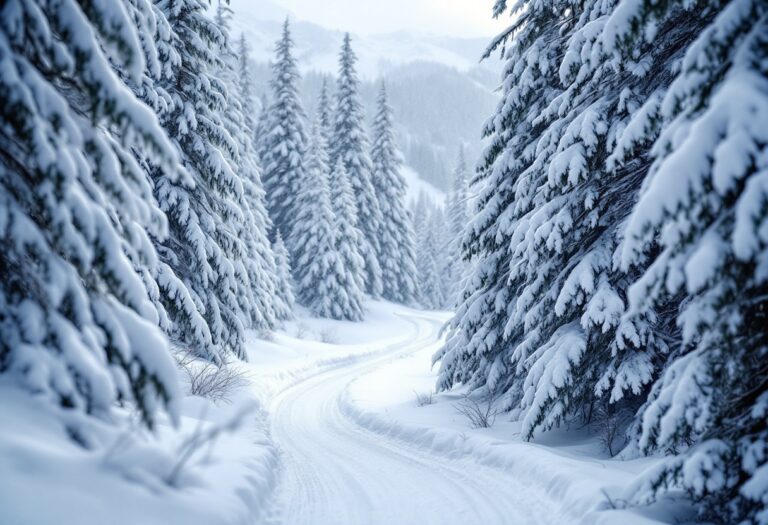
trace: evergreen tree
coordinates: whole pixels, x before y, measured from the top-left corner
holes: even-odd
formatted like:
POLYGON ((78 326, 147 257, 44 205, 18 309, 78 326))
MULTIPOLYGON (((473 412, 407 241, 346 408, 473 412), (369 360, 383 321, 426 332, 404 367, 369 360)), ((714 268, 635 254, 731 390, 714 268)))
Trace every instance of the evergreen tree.
MULTIPOLYGON (((163 246, 171 240, 166 236, 153 236, 153 241, 160 256, 154 265, 148 266, 145 280, 150 297, 159 313, 159 325, 171 339, 199 354, 216 358, 220 350, 214 345, 210 329, 203 313, 204 308, 194 292, 169 264, 175 255, 163 246)), ((139 33, 146 62, 144 76, 139 83, 129 82, 136 94, 158 115, 168 115, 175 103, 171 93, 165 90, 164 86, 175 78, 175 69, 180 60, 175 45, 175 35, 160 5, 151 4, 152 13, 146 17, 134 16, 135 20, 143 20, 142 29, 139 33)), ((194 188, 194 181, 188 172, 179 164, 172 170, 157 165, 151 157, 147 157, 135 148, 133 153, 154 186, 154 176, 162 175, 162 181, 170 187, 194 188)), ((160 203, 163 211, 167 212, 166 203, 160 203)), ((164 221, 168 221, 164 214, 164 221)))
POLYGON ((317 116, 321 129, 325 136, 326 142, 330 145, 332 140, 333 124, 333 117, 331 109, 331 104, 330 97, 328 93, 328 85, 327 78, 324 77, 322 82, 317 109, 317 116))
POLYGON ((351 47, 350 35, 346 33, 339 61, 339 72, 335 112, 330 150, 331 165, 335 165, 340 158, 344 162, 356 200, 358 215, 358 227, 363 234, 360 252, 365 261, 366 277, 365 281, 366 291, 374 297, 380 296, 382 292, 381 269, 378 257, 379 253, 378 236, 382 221, 381 213, 371 178, 371 160, 368 154, 368 143, 365 131, 363 107, 360 98, 360 84, 355 68, 357 58, 351 47))
MULTIPOLYGON (((254 99, 254 82, 251 70, 251 61, 250 48, 243 32, 238 39, 237 52, 237 67, 238 89, 240 104, 244 120, 245 129, 252 133, 256 128, 256 120, 254 117, 256 109, 256 105, 254 99)), ((255 144, 257 134, 251 138, 251 142, 255 144)))
MULTIPOLYGON (((257 156, 252 140, 253 120, 252 116, 253 100, 249 64, 249 48, 241 35, 237 55, 228 43, 222 49, 222 63, 219 69, 219 76, 226 81, 228 91, 226 111, 222 115, 224 125, 238 146, 236 156, 232 158, 231 163, 243 185, 242 200, 238 203, 244 217, 236 232, 243 245, 240 251, 241 259, 237 261, 236 272, 242 289, 239 295, 241 308, 248 317, 248 327, 261 330, 273 328, 276 322, 274 303, 275 290, 278 286, 274 257, 266 233, 270 226, 265 205, 265 194, 262 186, 257 156)), ((230 12, 220 4, 217 19, 221 21, 221 28, 228 38, 228 21, 230 12)))
POLYGON ((291 244, 297 250, 292 255, 294 280, 296 284, 299 301, 310 309, 315 315, 341 320, 359 320, 361 312, 353 307, 347 287, 355 282, 348 276, 341 257, 336 247, 338 238, 328 183, 329 173, 327 148, 320 126, 317 122, 313 127, 308 155, 305 178, 298 197, 298 212, 292 232, 293 238, 291 244))
POLYGON ((411 203, 411 211, 413 226, 417 239, 418 240, 425 221, 427 220, 432 203, 424 190, 421 190, 416 200, 411 203))
POLYGON ((243 173, 249 211, 252 216, 247 234, 251 240, 251 247, 249 251, 251 282, 255 293, 261 300, 257 302, 263 310, 269 314, 264 323, 254 323, 253 328, 271 328, 275 321, 284 321, 292 318, 294 301, 290 280, 290 267, 286 253, 281 255, 284 259, 279 264, 284 264, 285 268, 279 268, 276 253, 269 246, 285 249, 282 237, 277 243, 277 234, 274 245, 270 245, 267 234, 273 227, 266 209, 266 198, 261 179, 258 143, 262 125, 266 126, 267 107, 266 96, 261 101, 262 112, 258 124, 253 117, 256 104, 253 97, 253 83, 250 66, 250 49, 242 33, 238 44, 237 91, 242 117, 242 144, 243 154, 248 160, 248 170, 243 173))
POLYGON ((469 196, 468 189, 468 182, 469 176, 464 155, 464 147, 460 148, 454 175, 453 189, 448 198, 447 209, 449 232, 446 249, 447 254, 445 271, 446 279, 446 306, 453 309, 460 297, 460 292, 469 268, 462 251, 462 245, 465 227, 471 220, 468 203, 469 196))
MULTIPOLYGON (((549 429, 597 402, 634 403, 654 377, 654 369, 668 349, 651 316, 623 322, 624 293, 632 278, 615 267, 614 258, 623 224, 640 187, 647 162, 637 153, 627 169, 612 169, 606 161, 633 115, 642 110, 643 101, 664 83, 616 66, 602 47, 601 28, 614 5, 592 2, 566 9, 560 1, 524 4, 516 23, 496 44, 515 33, 506 53, 506 91, 497 116, 489 121, 486 132, 492 139, 480 173, 481 183, 478 213, 469 228, 465 255, 480 258, 469 281, 481 288, 466 290, 443 358, 442 386, 470 379, 474 386, 505 394, 504 404, 522 418, 524 434, 530 439, 536 429, 549 429)), ((657 53, 671 53, 679 43, 674 31, 666 33, 657 53)))
POLYGON ((343 302, 339 305, 344 314, 345 318, 352 320, 363 320, 364 278, 364 261, 358 250, 361 243, 362 234, 357 227, 357 212, 354 197, 343 162, 340 158, 331 173, 332 184, 330 190, 332 206, 335 219, 336 246, 343 270, 339 284, 345 293, 339 295, 339 300, 343 302))
POLYGON ((290 256, 279 232, 275 232, 275 240, 272 246, 273 250, 277 276, 274 303, 274 308, 276 319, 281 321, 293 319, 294 305, 295 301, 292 284, 290 256))
POLYGON ((414 234, 410 217, 404 203, 406 192, 406 183, 400 171, 402 159, 395 143, 392 110, 387 101, 386 88, 382 82, 379 95, 377 112, 373 126, 373 144, 371 153, 372 165, 372 181, 382 217, 378 234, 379 255, 378 259, 382 273, 382 295, 385 299, 402 303, 409 303, 414 300, 416 291, 416 274, 414 247, 414 234))
POLYGON ((260 97, 259 102, 259 114, 253 129, 254 145, 259 165, 263 168, 266 157, 266 149, 268 145, 267 137, 269 126, 269 109, 270 105, 267 95, 263 93, 260 97))
POLYGON ((627 152, 658 136, 650 152, 653 162, 638 202, 628 220, 620 257, 623 269, 643 268, 644 273, 628 291, 630 320, 655 314, 671 302, 682 340, 675 352, 671 353, 643 408, 637 427, 636 446, 641 453, 678 452, 646 475, 636 499, 646 502, 669 487, 683 488, 696 502, 702 519, 719 523, 762 524, 768 520, 768 378, 768 295, 768 45, 768 3, 748 0, 730 2, 656 5, 648 0, 621 4, 607 22, 604 39, 614 56, 628 62, 658 46, 659 37, 651 38, 653 28, 678 28, 686 45, 683 55, 666 57, 668 70, 675 75, 670 86, 648 102, 646 111, 629 123, 627 138, 614 156, 618 166, 626 166, 627 152))
MULTIPOLYGON (((521 2, 514 23, 490 48, 506 43, 505 96, 485 129, 491 140, 480 174, 479 206, 466 234, 465 256, 477 260, 447 344, 440 354, 442 388, 459 382, 504 396, 504 405, 521 418, 526 436, 588 412, 593 403, 637 410, 633 448, 643 453, 668 452, 672 457, 649 475, 636 499, 647 500, 669 487, 682 487, 698 502, 704 518, 724 523, 760 523, 768 500, 766 484, 760 482, 766 471, 765 329, 765 288, 765 239, 759 232, 766 219, 766 189, 760 178, 765 146, 764 116, 766 101, 766 4, 756 1, 678 3, 626 0, 618 2, 521 2)), ((497 1, 497 15, 508 9, 505 0, 497 1)))
POLYGON ((281 233, 294 260, 299 248, 292 245, 293 239, 299 238, 292 234, 292 227, 299 213, 298 197, 304 183, 304 159, 306 147, 305 115, 299 94, 300 77, 295 59, 292 54, 294 44, 290 34, 289 24, 286 19, 281 40, 276 44, 276 60, 272 67, 272 104, 269 109, 266 130, 259 146, 269 214, 276 230, 281 233))
POLYGON ((420 230, 418 234, 418 246, 416 259, 418 282, 418 299, 423 307, 437 310, 442 308, 446 301, 444 293, 444 285, 439 262, 441 260, 439 231, 438 226, 442 216, 439 208, 433 208, 430 214, 420 221, 420 230))
POLYGON ((174 335, 191 350, 216 360, 223 350, 243 356, 244 324, 243 300, 244 292, 242 262, 247 250, 240 236, 244 228, 243 203, 245 198, 242 181, 233 166, 239 156, 237 142, 230 134, 222 118, 229 109, 225 82, 213 75, 214 68, 222 67, 221 56, 226 44, 226 34, 206 14, 203 5, 194 0, 182 0, 171 4, 160 3, 169 24, 171 43, 164 59, 173 66, 159 85, 171 96, 172 104, 160 116, 161 122, 181 153, 181 161, 192 178, 191 182, 171 179, 161 170, 153 170, 156 196, 170 223, 170 238, 159 247, 162 259, 169 270, 165 274, 178 276, 190 293, 192 302, 204 317, 205 325, 189 325, 193 319, 177 308, 179 300, 174 289, 164 291, 166 305, 177 329, 174 335))
MULTIPOLYGON (((144 57, 151 43, 137 39, 137 28, 148 24, 153 15, 148 5, 133 6, 123 2, 89 4, 87 10, 73 3, 63 3, 50 10, 46 2, 9 0, 0 5, 0 121, 0 234, 4 240, 0 265, 0 373, 14 375, 14 383, 32 391, 38 398, 112 421, 110 414, 117 400, 133 400, 147 423, 153 424, 155 410, 163 403, 173 411, 178 392, 175 368, 162 333, 158 330, 159 316, 150 299, 140 267, 149 268, 156 264, 156 255, 147 233, 162 238, 167 227, 153 197, 144 171, 133 155, 150 158, 169 173, 175 173, 178 156, 149 109, 135 98, 125 83, 141 84, 146 64, 144 57)), ((70 433, 78 433, 76 418, 66 417, 70 433)))

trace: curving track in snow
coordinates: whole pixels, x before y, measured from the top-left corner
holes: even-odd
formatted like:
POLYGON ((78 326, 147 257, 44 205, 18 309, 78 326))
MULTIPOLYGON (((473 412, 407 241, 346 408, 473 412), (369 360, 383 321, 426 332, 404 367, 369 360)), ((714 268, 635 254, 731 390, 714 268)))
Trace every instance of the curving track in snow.
POLYGON ((406 319, 413 325, 413 333, 407 342, 392 346, 361 361, 322 372, 284 391, 274 399, 270 410, 273 415, 272 435, 282 451, 283 467, 279 484, 267 522, 288 525, 406 525, 451 524, 562 525, 566 523, 557 508, 543 492, 501 471, 476 464, 470 459, 449 460, 400 442, 391 441, 358 426, 340 411, 340 400, 349 384, 355 379, 394 358, 414 352, 437 340, 441 322, 426 316, 406 315, 406 319))

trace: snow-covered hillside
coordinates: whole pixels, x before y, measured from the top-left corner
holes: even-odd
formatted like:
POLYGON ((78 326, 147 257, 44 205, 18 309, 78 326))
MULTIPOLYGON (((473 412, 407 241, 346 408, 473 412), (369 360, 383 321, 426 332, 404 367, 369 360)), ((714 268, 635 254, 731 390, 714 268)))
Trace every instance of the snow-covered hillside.
POLYGON ((405 180, 407 187, 406 202, 410 205, 414 204, 421 194, 424 194, 434 203, 442 205, 445 201, 446 197, 445 193, 428 182, 419 177, 418 173, 409 166, 402 166, 401 173, 405 180))
MULTIPOLYGON (((374 35, 359 34, 350 28, 353 43, 358 60, 357 69, 362 81, 361 92, 369 119, 381 78, 387 82, 395 115, 397 137, 407 162, 422 179, 443 190, 450 189, 450 173, 459 148, 463 146, 472 163, 482 151, 481 130, 485 118, 493 111, 498 99, 496 92, 502 62, 495 56, 480 62, 487 45, 487 38, 457 38, 406 31, 374 35)), ((280 38, 283 22, 289 16, 297 63, 303 76, 301 91, 305 106, 312 117, 323 79, 337 75, 338 55, 344 33, 302 20, 301 16, 267 0, 235 0, 230 4, 234 14, 230 22, 233 36, 244 35, 249 45, 253 65, 254 88, 257 93, 267 92, 271 72, 268 65, 273 59, 275 42, 280 38)))
MULTIPOLYGON (((500 62, 493 60, 481 63, 480 59, 487 46, 488 38, 455 38, 402 31, 388 34, 370 35, 355 34, 354 28, 350 28, 355 44, 356 51, 360 60, 358 65, 361 78, 371 80, 385 74, 397 66, 418 61, 439 63, 467 73, 477 70, 481 72, 496 71, 500 70, 500 62)), ((272 59, 275 41, 279 38, 282 24, 286 17, 290 17, 297 46, 297 55, 301 69, 335 73, 337 69, 338 46, 344 33, 339 31, 325 28, 313 23, 302 20, 300 16, 268 0, 233 0, 230 5, 235 14, 232 20, 233 34, 244 33, 252 46, 253 59, 259 62, 267 62, 272 59)))

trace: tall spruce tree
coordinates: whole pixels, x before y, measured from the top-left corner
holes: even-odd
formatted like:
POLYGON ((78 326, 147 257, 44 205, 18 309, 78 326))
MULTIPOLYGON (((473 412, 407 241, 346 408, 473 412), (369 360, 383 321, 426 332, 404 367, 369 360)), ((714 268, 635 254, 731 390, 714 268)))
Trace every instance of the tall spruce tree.
POLYGON ((278 285, 274 258, 266 232, 270 226, 265 206, 265 194, 262 186, 257 154, 252 140, 253 124, 252 109, 254 105, 249 60, 250 53, 245 39, 241 35, 237 54, 229 43, 229 10, 220 4, 217 14, 217 19, 227 38, 227 43, 223 46, 218 74, 226 83, 228 89, 226 110, 222 116, 223 122, 238 147, 230 162, 243 186, 242 198, 239 205, 243 215, 236 232, 242 245, 236 271, 242 289, 239 294, 242 311, 247 314, 248 327, 260 330, 274 328, 276 321, 274 304, 275 290, 278 285))
POLYGON ((321 129, 325 136, 327 142, 330 146, 332 140, 333 126, 333 117, 330 97, 328 91, 328 85, 327 78, 323 78, 319 98, 318 96, 317 115, 321 129))
POLYGON ((719 523, 761 524, 768 522, 768 323, 768 122, 768 3, 750 0, 657 5, 650 1, 623 2, 606 23, 605 44, 617 59, 629 63, 659 47, 659 37, 674 26, 685 44, 684 53, 664 57, 673 80, 666 90, 649 100, 646 111, 635 118, 614 158, 618 166, 626 166, 627 152, 657 137, 650 152, 653 163, 639 200, 627 222, 620 260, 625 271, 640 268, 645 272, 629 290, 628 320, 653 315, 671 303, 682 340, 670 357, 641 412, 635 443, 640 453, 677 452, 647 475, 635 498, 645 502, 671 487, 682 488, 696 501, 702 519, 719 523))
POLYGON ((469 267, 462 250, 462 243, 466 226, 471 220, 468 201, 469 197, 468 184, 469 176, 464 153, 465 148, 461 147, 459 152, 454 174, 453 188, 448 198, 447 209, 447 218, 449 229, 446 250, 445 270, 446 280, 446 306, 451 309, 455 307, 460 295, 469 267))
POLYGON ((259 113, 254 125, 253 131, 254 145, 260 166, 263 171, 264 161, 266 158, 266 153, 265 149, 268 143, 266 139, 268 134, 269 124, 269 108, 270 106, 268 96, 263 92, 259 98, 259 113))
MULTIPOLYGON (((137 30, 152 23, 151 5, 120 2, 87 4, 86 8, 73 3, 61 3, 51 10, 46 2, 9 0, 0 5, 0 121, 0 234, 4 240, 0 263, 0 373, 14 376, 14 383, 35 392, 37 398, 114 421, 109 415, 118 400, 133 400, 147 423, 151 425, 157 408, 163 404, 172 409, 179 394, 173 361, 162 333, 158 330, 159 316, 147 292, 147 284, 138 268, 154 267, 157 257, 147 234, 163 238, 167 226, 154 200, 146 174, 134 156, 150 158, 170 174, 176 172, 177 154, 148 108, 137 100, 126 85, 143 83, 146 53, 155 54, 151 41, 138 39, 137 30)), ((73 436, 79 432, 75 419, 68 415, 66 424, 73 436)))
MULTIPOLYGON (((238 82, 237 89, 238 94, 243 117, 246 130, 253 134, 257 126, 256 122, 255 113, 257 109, 254 90, 254 82, 251 67, 251 50, 244 33, 241 33, 238 40, 236 57, 237 61, 237 78, 238 82)), ((251 141, 254 145, 256 141, 255 135, 251 135, 251 141)))
MULTIPOLYGON (((623 224, 641 185, 648 164, 639 150, 625 169, 611 169, 606 161, 634 114, 642 110, 644 101, 663 85, 665 77, 650 79, 642 69, 618 70, 602 44, 601 30, 614 5, 592 2, 566 8, 561 2, 524 3, 515 23, 496 44, 515 34, 506 51, 505 94, 497 116, 488 122, 486 132, 492 139, 479 176, 482 182, 478 212, 468 231, 467 255, 480 258, 470 281, 481 288, 467 290, 443 357, 442 386, 471 378, 472 385, 505 395, 504 405, 522 418, 524 434, 530 439, 536 429, 549 429, 594 403, 637 403, 668 348, 651 316, 623 321, 625 291, 632 279, 613 263, 623 224)), ((679 43, 674 30, 666 33, 657 53, 673 53, 679 43)))
MULTIPOLYGON (((249 223, 247 235, 251 242, 248 256, 251 280, 255 295, 260 298, 256 304, 271 316, 266 323, 255 324, 254 328, 270 328, 274 321, 284 321, 293 318, 293 293, 290 280, 284 277, 290 273, 290 266, 287 258, 277 263, 278 256, 270 246, 285 249, 282 238, 277 243, 277 234, 274 244, 270 245, 268 235, 273 226, 266 209, 266 195, 261 179, 260 159, 258 144, 261 123, 253 117, 256 104, 253 97, 253 80, 251 72, 251 54, 245 35, 241 34, 238 43, 237 92, 242 114, 242 141, 243 155, 248 161, 248 170, 243 173, 248 207, 252 217, 249 223), (284 264, 286 268, 279 268, 279 264, 284 264)), ((262 114, 266 117, 266 99, 262 99, 262 114)))
POLYGON ((223 119, 228 110, 227 88, 225 82, 213 74, 214 69, 222 67, 221 55, 226 45, 226 35, 214 21, 207 17, 204 5, 194 0, 160 4, 169 24, 171 44, 165 51, 170 73, 159 83, 173 102, 160 116, 161 122, 181 153, 181 161, 191 176, 192 183, 170 179, 162 170, 153 170, 156 196, 170 223, 170 238, 159 246, 163 263, 185 284, 193 302, 204 317, 205 326, 187 324, 192 320, 181 311, 174 311, 178 298, 166 292, 166 305, 178 328, 175 335, 191 350, 215 360, 225 351, 243 356, 244 328, 242 263, 246 250, 240 235, 244 227, 243 203, 244 199, 243 184, 234 166, 238 157, 238 145, 229 132, 223 119))
POLYGON ((275 240, 272 246, 273 250, 277 276, 274 303, 273 307, 275 312, 276 319, 282 321, 289 320, 294 317, 295 300, 292 282, 290 257, 280 233, 276 231, 275 236, 275 240))
POLYGON ((339 159, 330 174, 330 192, 335 221, 336 246, 343 271, 339 274, 343 279, 339 284, 344 293, 338 295, 340 303, 339 307, 344 313, 344 318, 352 320, 363 320, 364 282, 364 261, 359 252, 362 234, 357 227, 357 212, 353 193, 343 161, 339 159))
MULTIPOLYGON (((203 314, 204 306, 188 283, 179 276, 171 265, 175 254, 167 251, 165 245, 172 240, 169 236, 152 236, 156 249, 161 256, 156 263, 148 268, 151 275, 150 295, 160 315, 160 325, 170 339, 200 355, 217 358, 220 349, 216 347, 207 321, 203 314)), ((158 116, 167 115, 171 112, 175 102, 172 95, 163 87, 175 79, 177 65, 180 61, 176 45, 176 37, 160 4, 151 4, 152 15, 145 18, 146 23, 140 33, 146 61, 145 73, 140 83, 130 83, 135 92, 158 116)), ((162 176, 161 184, 171 188, 180 188, 183 195, 196 184, 189 173, 180 163, 173 171, 157 165, 151 157, 144 156, 141 151, 134 149, 137 160, 146 170, 159 198, 158 187, 154 177, 162 176)), ((167 202, 159 202, 164 213, 168 212, 167 202)))
POLYGON ((417 245, 416 260, 418 284, 418 300, 423 307, 436 310, 443 308, 446 302, 444 281, 440 261, 442 262, 441 243, 439 224, 444 218, 439 207, 433 207, 419 222, 419 230, 417 234, 418 241, 417 245))
POLYGON ((288 20, 285 20, 282 37, 276 45, 276 59, 272 67, 272 103, 268 111, 266 129, 259 145, 259 149, 263 172, 263 181, 266 192, 269 215, 276 230, 280 231, 294 260, 299 248, 293 245, 292 227, 300 210, 298 200, 304 181, 304 160, 307 140, 305 126, 306 117, 299 94, 300 77, 295 59, 292 53, 294 44, 290 32, 288 20))
MULTIPOLYGON (((760 523, 768 500, 765 476, 766 407, 764 363, 766 351, 764 324, 766 275, 761 266, 766 242, 759 232, 766 219, 766 192, 760 176, 765 146, 764 114, 766 101, 766 4, 754 1, 679 4, 626 0, 618 2, 525 2, 518 4, 514 23, 490 48, 507 41, 504 97, 486 130, 492 140, 480 173, 479 204, 467 234, 464 253, 477 261, 442 357, 441 387, 461 382, 504 396, 504 404, 520 417, 527 436, 588 412, 593 403, 639 410, 633 430, 634 448, 642 453, 667 452, 673 457, 645 476, 647 482, 634 497, 646 501, 669 487, 682 487, 698 502, 704 518, 724 523, 760 523)), ((508 9, 506 1, 496 3, 497 15, 508 9)))
POLYGON ((308 154, 305 179, 298 196, 298 212, 292 231, 291 243, 296 249, 293 259, 293 273, 299 301, 318 316, 341 320, 360 320, 360 311, 349 302, 350 295, 346 288, 355 281, 348 279, 347 271, 337 249, 337 240, 336 223, 329 190, 329 171, 327 148, 319 123, 316 122, 313 127, 308 154))
POLYGON ((355 67, 357 57, 352 49, 350 36, 346 33, 339 59, 339 73, 336 97, 336 103, 330 152, 331 165, 335 165, 340 158, 344 162, 356 200, 358 219, 358 227, 363 234, 360 251, 365 261, 366 277, 365 281, 366 291, 374 297, 380 296, 382 291, 381 268, 379 262, 379 254, 378 235, 382 222, 381 212, 371 179, 371 161, 368 151, 369 146, 365 129, 364 114, 360 93, 360 84, 355 67))
POLYGON ((379 248, 378 260, 381 267, 382 277, 382 295, 385 299, 401 303, 410 303, 415 299, 416 289, 416 273, 414 246, 414 234, 411 218, 405 206, 406 184, 400 170, 402 163, 401 155, 396 145, 393 130, 393 119, 392 110, 388 103, 385 85, 382 83, 377 102, 377 111, 373 125, 373 143, 371 152, 372 166, 372 182, 382 216, 379 230, 377 235, 379 248))

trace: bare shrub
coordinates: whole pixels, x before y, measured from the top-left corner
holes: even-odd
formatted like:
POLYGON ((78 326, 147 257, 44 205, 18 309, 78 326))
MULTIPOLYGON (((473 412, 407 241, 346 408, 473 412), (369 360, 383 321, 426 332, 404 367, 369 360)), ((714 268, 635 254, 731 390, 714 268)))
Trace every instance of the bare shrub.
POLYGON ((265 329, 264 330, 260 330, 258 333, 258 338, 265 341, 270 341, 268 342, 274 341, 275 337, 274 331, 265 329))
POLYGON ((432 392, 425 393, 421 393, 414 391, 417 407, 421 407, 434 404, 434 393, 432 392))
POLYGON ((297 322, 295 329, 295 337, 298 339, 306 339, 306 338, 310 331, 310 327, 306 323, 302 322, 297 322))
POLYGON ((337 336, 336 331, 330 328, 326 328, 319 333, 321 342, 328 344, 337 344, 338 340, 337 336))
POLYGON ((602 403, 594 409, 594 418, 593 427, 597 431, 600 442, 603 447, 613 458, 627 443, 626 430, 632 419, 633 412, 625 407, 618 407, 614 404, 602 403))
POLYGON ((471 428, 490 428, 494 423, 499 412, 493 406, 493 398, 489 396, 481 403, 472 398, 466 393, 459 402, 453 405, 456 411, 465 417, 469 421, 471 428))
POLYGON ((218 365, 209 361, 200 359, 191 354, 187 353, 177 358, 177 362, 188 378, 189 394, 210 399, 215 402, 230 402, 232 394, 238 389, 247 384, 247 375, 245 371, 233 365, 229 360, 218 365))

